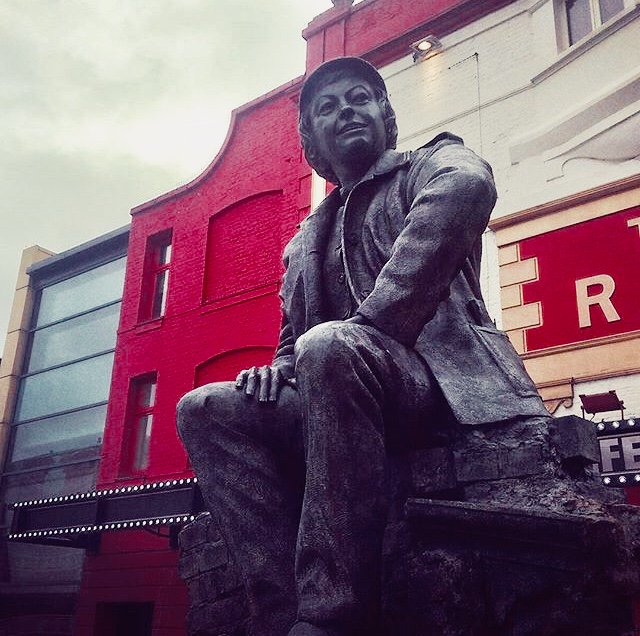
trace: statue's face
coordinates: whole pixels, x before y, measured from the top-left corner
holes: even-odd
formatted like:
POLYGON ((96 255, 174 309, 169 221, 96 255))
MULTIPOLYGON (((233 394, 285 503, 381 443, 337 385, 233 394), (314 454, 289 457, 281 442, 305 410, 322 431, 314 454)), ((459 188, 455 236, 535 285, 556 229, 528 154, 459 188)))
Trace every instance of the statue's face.
POLYGON ((319 153, 335 169, 341 166, 349 166, 351 170, 366 171, 386 148, 386 133, 383 113, 375 91, 367 81, 356 76, 344 75, 334 79, 330 78, 320 86, 310 103, 310 125, 314 143, 319 153))

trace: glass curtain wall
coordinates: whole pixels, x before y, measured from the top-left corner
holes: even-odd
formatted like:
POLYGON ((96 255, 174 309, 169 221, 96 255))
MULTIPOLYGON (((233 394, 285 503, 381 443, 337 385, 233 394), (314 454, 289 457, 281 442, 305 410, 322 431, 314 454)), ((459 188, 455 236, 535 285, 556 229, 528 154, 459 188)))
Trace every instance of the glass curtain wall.
MULTIPOLYGON (((17 501, 82 492, 94 488, 105 421, 125 270, 125 257, 121 257, 42 287, 38 293, 32 320, 29 346, 24 362, 13 419, 11 443, 2 478, 2 498, 7 505, 17 501)), ((76 590, 80 580, 84 550, 8 542, 1 559, 8 567, 0 569, 0 589, 6 598, 9 594, 16 609, 22 604, 15 599, 36 594, 45 599, 53 592, 64 595, 76 590)))

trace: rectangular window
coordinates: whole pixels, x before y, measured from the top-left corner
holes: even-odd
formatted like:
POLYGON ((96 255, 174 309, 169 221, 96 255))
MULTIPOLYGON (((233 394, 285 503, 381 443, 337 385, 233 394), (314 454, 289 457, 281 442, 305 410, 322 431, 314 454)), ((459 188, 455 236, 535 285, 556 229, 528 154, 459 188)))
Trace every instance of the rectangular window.
POLYGON ((76 461, 84 455, 79 451, 97 449, 101 442, 106 415, 106 403, 87 409, 83 409, 14 426, 14 437, 12 450, 7 466, 9 470, 20 470, 42 465, 48 466, 58 461, 67 461, 71 458, 76 461))
POLYGON ((102 355, 33 374, 22 379, 19 391, 14 423, 30 420, 94 405, 108 401, 114 353, 102 355))
POLYGON ((38 329, 33 331, 30 354, 28 360, 27 372, 30 373, 108 351, 114 349, 120 312, 121 303, 117 302, 100 309, 38 329))
POLYGON ((140 320, 152 320, 162 317, 165 313, 166 307, 172 247, 172 231, 168 230, 152 236, 148 239, 145 257, 140 314, 140 320))
POLYGON ((123 257, 46 287, 41 292, 35 326, 40 327, 74 315, 86 312, 100 306, 114 302, 121 299, 127 258, 123 257))
POLYGON ((624 9, 624 0, 565 0, 565 6, 569 44, 573 45, 620 12, 624 9))
POLYGON ((125 446, 123 456, 123 473, 128 474, 138 473, 146 469, 149 463, 149 451, 153 420, 153 412, 155 404, 157 379, 155 374, 149 374, 133 380, 130 386, 127 425, 124 438, 125 446))

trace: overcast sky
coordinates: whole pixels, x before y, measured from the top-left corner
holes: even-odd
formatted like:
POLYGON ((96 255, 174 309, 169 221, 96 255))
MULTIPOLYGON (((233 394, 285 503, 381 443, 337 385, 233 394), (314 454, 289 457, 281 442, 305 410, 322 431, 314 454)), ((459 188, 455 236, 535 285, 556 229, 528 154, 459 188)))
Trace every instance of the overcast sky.
POLYGON ((330 0, 1 0, 0 5, 0 325, 0 352, 3 347, 21 251, 34 243, 57 253, 129 223, 129 209, 194 178, 209 164, 224 140, 232 109, 304 73, 305 45, 300 32, 315 16, 332 6, 330 0))

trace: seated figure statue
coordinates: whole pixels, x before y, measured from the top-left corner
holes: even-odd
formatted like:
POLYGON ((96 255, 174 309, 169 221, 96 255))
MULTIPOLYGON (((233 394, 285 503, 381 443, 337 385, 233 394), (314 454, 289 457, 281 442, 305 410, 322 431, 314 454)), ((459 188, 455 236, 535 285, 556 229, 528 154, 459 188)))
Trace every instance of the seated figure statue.
POLYGON ((324 63, 305 80, 300 97, 299 128, 307 160, 319 174, 337 186, 301 226, 284 251, 285 272, 281 290, 283 320, 278 349, 271 365, 241 372, 235 382, 209 384, 187 394, 178 406, 178 426, 204 495, 239 568, 249 603, 251 633, 255 636, 346 636, 375 634, 379 624, 382 539, 389 503, 384 483, 386 456, 423 444, 453 417, 461 427, 549 414, 507 337, 494 327, 483 302, 479 282, 481 239, 496 198, 491 168, 452 134, 442 133, 416 151, 396 152, 397 126, 384 81, 372 65, 361 59, 345 57, 324 63))

